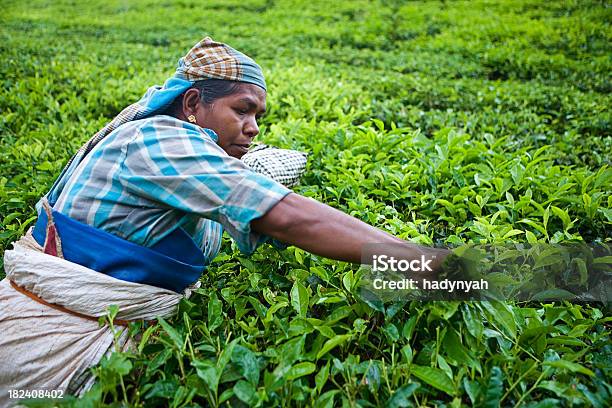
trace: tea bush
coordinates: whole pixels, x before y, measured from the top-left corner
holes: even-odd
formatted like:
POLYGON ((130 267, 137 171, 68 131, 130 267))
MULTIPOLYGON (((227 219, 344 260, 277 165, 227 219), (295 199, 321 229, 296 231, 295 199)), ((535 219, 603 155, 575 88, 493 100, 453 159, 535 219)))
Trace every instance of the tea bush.
MULTIPOLYGON (((335 207, 398 236, 427 245, 592 242, 609 242, 612 208, 610 54, 612 7, 604 1, 443 1, 339 2, 275 0, 257 1, 106 1, 76 2, 71 0, 18 2, 5 0, 0 22, 0 167, 0 248, 4 250, 34 224, 36 200, 47 191, 73 152, 121 109, 139 98, 146 88, 171 76, 177 59, 206 34, 254 57, 263 66, 269 85, 267 114, 262 120, 261 141, 310 152, 308 170, 296 191, 335 207)), ((355 265, 323 259, 293 247, 283 250, 265 246, 246 259, 227 238, 218 257, 201 279, 202 287, 181 304, 177 317, 145 328, 134 324, 130 331, 139 338, 137 351, 114 354, 96 366, 97 385, 81 399, 65 398, 61 405, 204 406, 484 406, 609 406, 612 401, 612 351, 609 308, 601 304, 493 302, 421 302, 383 303, 364 298, 356 288, 362 273, 355 265)))

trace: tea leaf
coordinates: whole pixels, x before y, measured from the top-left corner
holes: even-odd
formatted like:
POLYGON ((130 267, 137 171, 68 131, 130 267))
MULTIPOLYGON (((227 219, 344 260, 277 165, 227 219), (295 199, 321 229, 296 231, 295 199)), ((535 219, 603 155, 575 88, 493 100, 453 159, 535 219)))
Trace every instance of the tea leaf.
POLYGON ((318 352, 316 358, 319 359, 326 354, 336 347, 343 344, 351 338, 351 334, 347 334, 343 335, 339 335, 326 341, 323 346, 318 352))
POLYGON ((455 394, 455 387, 453 383, 449 377, 442 370, 437 368, 412 365, 411 368, 411 372, 418 378, 428 384, 438 389, 451 396, 455 394))

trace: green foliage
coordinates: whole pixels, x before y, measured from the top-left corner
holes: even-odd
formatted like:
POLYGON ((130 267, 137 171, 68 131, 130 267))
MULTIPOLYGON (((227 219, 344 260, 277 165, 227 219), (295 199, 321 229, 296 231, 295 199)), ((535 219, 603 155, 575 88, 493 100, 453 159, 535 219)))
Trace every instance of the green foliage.
MULTIPOLYGON (((171 76, 175 61, 204 34, 228 43, 254 57, 263 66, 269 85, 267 114, 262 120, 262 141, 311 152, 309 165, 298 192, 328 204, 402 238, 429 245, 586 242, 608 242, 612 216, 610 54, 612 8, 598 1, 392 2, 251 1, 197 2, 114 1, 82 3, 63 1, 6 2, 0 21, 0 168, 0 250, 4 250, 35 222, 34 203, 47 191, 74 150, 150 86, 171 76)), ((85 397, 63 399, 64 406, 128 405, 139 406, 454 406, 609 406, 612 399, 612 350, 609 311, 599 305, 438 302, 384 303, 357 289, 362 274, 354 265, 323 259, 292 247, 282 251, 264 245, 248 260, 226 239, 221 252, 201 279, 202 288, 181 303, 176 318, 146 327, 132 326, 137 351, 111 354, 94 369, 99 381, 85 397)))

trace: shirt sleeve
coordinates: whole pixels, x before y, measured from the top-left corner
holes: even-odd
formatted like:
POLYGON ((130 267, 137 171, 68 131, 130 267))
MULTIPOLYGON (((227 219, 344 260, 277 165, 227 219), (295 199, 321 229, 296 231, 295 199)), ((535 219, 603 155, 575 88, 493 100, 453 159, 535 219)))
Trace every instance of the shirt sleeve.
POLYGON ((250 222, 264 215, 291 191, 287 188, 268 177, 255 173, 239 160, 228 155, 216 142, 217 136, 213 131, 168 117, 168 119, 145 122, 134 137, 125 147, 125 156, 121 164, 121 182, 126 190, 164 206, 200 216, 220 223, 235 241, 241 252, 250 254, 261 244, 269 240, 267 236, 251 231, 250 222))

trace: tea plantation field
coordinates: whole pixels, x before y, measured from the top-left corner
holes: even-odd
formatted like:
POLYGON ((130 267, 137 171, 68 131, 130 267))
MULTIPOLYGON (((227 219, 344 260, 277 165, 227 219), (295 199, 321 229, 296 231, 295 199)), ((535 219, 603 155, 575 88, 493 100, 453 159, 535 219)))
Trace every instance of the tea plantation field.
MULTIPOLYGON (((612 215, 611 129, 612 5, 609 1, 282 1, 152 1, 3 0, 0 20, 0 251, 6 249, 35 221, 34 203, 47 191, 71 155, 88 138, 147 89, 172 75, 178 58, 206 34, 252 56, 263 68, 268 82, 268 113, 262 119, 260 141, 310 152, 308 169, 296 191, 321 201, 401 237, 421 244, 454 247, 467 243, 610 242, 612 215)), ((243 406, 374 407, 444 406, 519 407, 607 407, 612 405, 611 310, 601 303, 537 302, 375 302, 360 295, 358 265, 328 260, 291 247, 282 251, 266 245, 247 258, 226 237, 221 253, 201 279, 202 288, 181 304, 178 317, 146 328, 135 326, 130 330, 143 336, 135 353, 116 353, 95 368, 99 381, 84 398, 63 398, 63 406, 121 405, 147 407, 243 406)))

